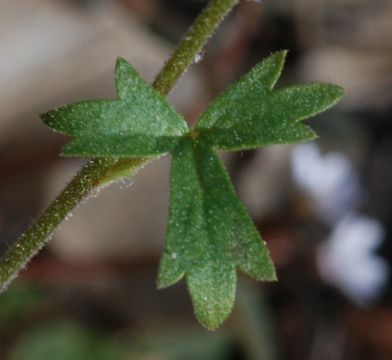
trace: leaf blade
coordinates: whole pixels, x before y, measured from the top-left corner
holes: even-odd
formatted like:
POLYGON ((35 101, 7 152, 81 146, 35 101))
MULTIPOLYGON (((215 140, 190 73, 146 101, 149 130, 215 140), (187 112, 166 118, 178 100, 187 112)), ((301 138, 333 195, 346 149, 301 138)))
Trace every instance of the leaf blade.
POLYGON ((116 66, 116 88, 120 99, 114 100, 96 100, 80 102, 55 109, 41 116, 43 122, 56 131, 69 135, 73 140, 63 150, 63 154, 68 156, 117 157, 129 157, 152 156, 168 153, 177 143, 179 138, 189 130, 184 119, 166 100, 144 81, 132 66, 122 59, 118 59, 116 66))
POLYGON ((315 115, 327 109, 335 104, 340 99, 343 94, 342 89, 338 86, 327 84, 311 84, 286 88, 272 93, 269 97, 265 99, 263 106, 253 108, 248 110, 245 118, 235 123, 230 128, 215 128, 208 131, 205 135, 212 144, 218 148, 226 150, 240 150, 260 147, 275 144, 285 144, 294 143, 312 140, 318 136, 306 125, 300 123, 302 120, 315 115))
POLYGON ((283 50, 272 54, 267 58, 258 64, 246 74, 224 91, 215 99, 201 116, 196 125, 196 130, 203 130, 215 127, 224 128, 223 122, 228 121, 237 114, 236 107, 241 102, 250 98, 254 101, 258 101, 267 93, 271 91, 279 78, 283 69, 287 54, 287 50, 283 50))
POLYGON ((258 65, 252 70, 219 96, 202 115, 195 128, 211 145, 219 149, 232 151, 250 149, 273 144, 285 144, 306 141, 316 138, 316 134, 307 126, 298 122, 317 114, 336 104, 342 97, 344 92, 341 87, 329 84, 313 84, 289 87, 276 91, 272 91, 273 87, 279 76, 283 66, 286 53, 281 52, 272 55, 258 65), (262 72, 262 70, 269 67, 269 71, 262 72))
POLYGON ((164 253, 161 260, 158 278, 158 287, 170 286, 185 275, 194 306, 196 318, 207 328, 213 329, 219 326, 231 312, 234 303, 236 282, 236 267, 257 279, 276 280, 276 274, 267 250, 249 216, 238 198, 218 157, 207 145, 187 138, 174 150, 172 163, 169 217, 164 253))
POLYGON ((148 136, 144 135, 139 135, 107 138, 108 137, 102 137, 92 136, 88 138, 80 138, 69 141, 63 148, 61 154, 68 157, 89 156, 104 157, 134 158, 159 156, 170 152, 177 144, 180 138, 172 136, 173 137, 166 136, 156 137, 148 136))

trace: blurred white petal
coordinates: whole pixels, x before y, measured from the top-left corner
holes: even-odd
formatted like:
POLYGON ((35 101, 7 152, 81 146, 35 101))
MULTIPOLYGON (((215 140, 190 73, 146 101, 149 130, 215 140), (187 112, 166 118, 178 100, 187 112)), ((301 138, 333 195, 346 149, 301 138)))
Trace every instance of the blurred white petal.
POLYGON ((365 216, 347 215, 337 223, 328 239, 319 249, 317 261, 321 277, 327 282, 332 284, 339 288, 346 296, 359 305, 366 305, 376 298, 386 283, 389 271, 388 265, 385 260, 378 256, 375 252, 381 243, 384 237, 384 230, 380 222, 365 216))
POLYGON ((298 187, 308 196, 311 205, 316 213, 324 220, 332 224, 343 215, 355 207, 360 197, 360 188, 358 176, 348 158, 342 154, 336 152, 332 152, 322 156, 317 146, 313 143, 296 145, 292 150, 291 163, 293 178, 298 187))

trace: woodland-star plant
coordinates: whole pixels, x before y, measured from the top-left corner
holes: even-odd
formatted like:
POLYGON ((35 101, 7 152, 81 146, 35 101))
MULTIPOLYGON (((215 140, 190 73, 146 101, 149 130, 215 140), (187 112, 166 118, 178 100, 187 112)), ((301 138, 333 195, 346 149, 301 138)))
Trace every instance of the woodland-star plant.
POLYGON ((276 279, 275 269, 266 247, 235 191, 228 175, 217 153, 218 150, 233 151, 256 148, 273 144, 285 144, 313 140, 317 135, 301 121, 334 105, 343 95, 342 88, 329 84, 315 84, 296 86, 273 90, 283 68, 286 52, 282 51, 273 54, 254 68, 215 99, 200 117, 195 127, 189 130, 185 120, 164 98, 142 79, 132 66, 122 59, 117 60, 115 75, 118 100, 92 100, 69 105, 50 111, 42 116, 43 121, 53 129, 70 136, 72 140, 63 148, 62 155, 131 159, 153 159, 169 153, 172 158, 170 181, 170 204, 164 251, 159 266, 158 284, 160 288, 170 286, 185 277, 193 303, 196 316, 203 325, 210 329, 217 328, 232 310, 235 296, 237 269, 258 280, 271 281, 276 279))

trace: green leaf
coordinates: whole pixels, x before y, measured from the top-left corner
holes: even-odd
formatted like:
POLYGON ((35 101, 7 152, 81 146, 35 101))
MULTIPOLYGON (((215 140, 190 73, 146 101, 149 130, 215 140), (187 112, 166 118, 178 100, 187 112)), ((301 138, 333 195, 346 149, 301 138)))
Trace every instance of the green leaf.
POLYGON ((203 325, 210 329, 218 327, 227 317, 233 308, 236 287, 237 269, 256 279, 269 281, 276 280, 275 269, 266 247, 235 191, 215 149, 236 150, 255 148, 271 144, 299 142, 315 138, 315 133, 301 121, 322 111, 336 103, 343 96, 343 90, 338 86, 327 84, 316 84, 297 86, 272 91, 283 69, 286 51, 272 54, 219 96, 202 115, 193 131, 189 131, 185 121, 162 97, 146 84, 131 66, 122 59, 118 60, 116 68, 116 86, 119 99, 88 101, 66 106, 43 115, 44 122, 56 130, 72 137, 72 141, 64 147, 63 153, 67 155, 83 155, 97 157, 125 157, 100 180, 105 184, 128 174, 143 164, 145 158, 171 153, 172 159, 169 216, 163 255, 161 259, 158 280, 158 287, 167 287, 185 277, 191 296, 196 316, 203 325), (136 158, 133 164, 129 164, 129 158, 136 158))
POLYGON ((72 140, 63 148, 63 154, 69 156, 122 157, 154 156, 170 152, 184 133, 188 132, 188 128, 184 119, 173 107, 139 76, 137 72, 124 59, 118 59, 116 66, 116 87, 119 98, 118 100, 100 100, 86 101, 65 106, 42 115, 43 121, 52 128, 60 132, 71 136, 72 140))
POLYGON ((199 119, 196 126, 197 130, 213 128, 214 127, 223 127, 225 122, 235 118, 240 113, 239 106, 241 106, 243 101, 248 102, 253 101, 257 102, 272 90, 282 71, 287 51, 275 52, 269 57, 258 64, 239 80, 227 89, 213 101, 199 119), (231 111, 235 111, 234 115, 231 111))
POLYGON ((325 110, 335 104, 343 95, 343 89, 337 86, 328 84, 315 84, 291 87, 276 91, 271 91, 281 72, 287 52, 282 51, 274 54, 262 62, 223 93, 215 100, 200 118, 195 129, 212 145, 220 149, 229 150, 238 150, 254 148, 274 144, 300 142, 314 139, 316 135, 309 127, 299 122, 325 110))
POLYGON ((193 141, 190 137, 185 139, 174 149, 172 162, 169 218, 164 253, 161 260, 158 281, 159 288, 169 286, 178 281, 185 275, 197 317, 201 323, 211 330, 218 327, 231 311, 234 303, 236 282, 236 268, 259 280, 275 280, 276 276, 273 264, 263 241, 235 192, 228 176, 214 151, 202 141, 193 141))

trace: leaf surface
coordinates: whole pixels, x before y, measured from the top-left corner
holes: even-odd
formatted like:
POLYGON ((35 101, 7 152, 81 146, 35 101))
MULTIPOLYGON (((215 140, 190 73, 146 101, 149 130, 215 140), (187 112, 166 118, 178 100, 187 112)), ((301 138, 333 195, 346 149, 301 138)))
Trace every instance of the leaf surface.
POLYGON ((228 176, 215 152, 202 141, 193 141, 190 137, 184 139, 176 148, 172 155, 171 184, 169 217, 163 256, 161 260, 158 283, 159 287, 166 287, 178 281, 185 275, 197 318, 208 328, 213 329, 219 326, 231 311, 234 303, 237 268, 259 280, 275 280, 276 276, 273 264, 263 241, 235 192, 228 176))
POLYGON ((72 141, 64 147, 63 154, 68 156, 127 157, 152 156, 167 153, 177 144, 180 137, 189 130, 184 119, 173 107, 139 76, 132 66, 122 59, 118 59, 115 72, 116 80, 116 87, 119 99, 115 100, 95 100, 82 102, 65 106, 42 115, 42 119, 47 125, 56 130, 72 137, 72 141))
POLYGON ((113 171, 108 173, 109 179, 129 173, 128 158, 137 158, 135 165, 141 163, 147 158, 171 152, 172 158, 170 185, 170 204, 164 251, 161 259, 158 280, 159 287, 167 287, 185 277, 191 296, 195 313, 200 322, 211 330, 217 327, 227 318, 233 307, 238 269, 258 280, 272 281, 276 279, 275 269, 266 247, 235 191, 215 149, 240 150, 275 144, 298 142, 313 139, 317 135, 301 121, 323 111, 337 102, 343 96, 343 90, 338 86, 327 84, 312 84, 273 90, 283 68, 286 52, 282 51, 273 54, 255 67, 216 99, 201 116, 194 130, 190 131, 183 117, 143 80, 125 60, 118 59, 115 75, 118 99, 85 101, 55 109, 42 116, 45 123, 57 131, 71 136, 72 140, 63 148, 63 154, 71 156, 113 157, 124 157, 113 171))
POLYGON ((336 103, 343 96, 343 90, 338 86, 327 84, 315 84, 291 87, 276 91, 271 91, 281 72, 287 52, 282 51, 274 54, 262 62, 217 98, 200 118, 195 129, 200 132, 207 141, 217 148, 227 150, 240 150, 275 144, 299 142, 315 139, 316 135, 308 126, 298 122, 325 110, 336 103))

